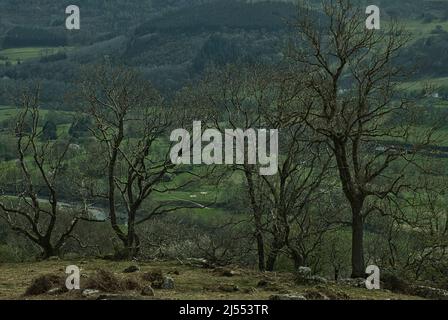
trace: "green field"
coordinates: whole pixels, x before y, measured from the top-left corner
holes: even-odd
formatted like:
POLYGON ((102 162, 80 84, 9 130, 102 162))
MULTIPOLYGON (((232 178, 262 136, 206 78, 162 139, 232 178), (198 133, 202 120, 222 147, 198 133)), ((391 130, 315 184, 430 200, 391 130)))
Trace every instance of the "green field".
MULTIPOLYGON (((0 121, 10 119, 16 116, 19 110, 17 107, 11 106, 1 106, 0 104, 0 121)), ((73 116, 76 114, 73 112, 68 111, 50 110, 44 109, 40 109, 40 116, 41 118, 45 118, 49 113, 56 113, 61 116, 73 116)))
POLYGON ((439 77, 435 78, 421 79, 413 81, 403 82, 400 85, 400 89, 402 89, 408 91, 417 91, 422 90, 429 87, 434 89, 436 92, 438 88, 444 88, 448 87, 448 77, 439 77))
MULTIPOLYGON (((58 136, 68 133, 70 127, 74 116, 74 112, 50 110, 42 109, 40 111, 40 117, 43 121, 49 113, 56 113, 60 117, 62 117, 67 120, 63 123, 58 125, 58 136)), ((0 121, 3 121, 14 118, 17 114, 19 110, 18 108, 11 106, 0 106, 0 121)))
POLYGON ((20 62, 23 62, 36 59, 39 59, 43 57, 50 56, 62 52, 68 52, 72 51, 75 47, 26 47, 22 48, 12 48, 8 49, 0 50, 0 64, 4 64, 9 61, 12 64, 16 64, 20 62))
POLYGON ((412 41, 415 41, 428 36, 435 30, 440 26, 444 31, 448 30, 448 21, 435 21, 427 23, 417 20, 406 20, 405 25, 405 30, 408 31, 412 33, 412 41))

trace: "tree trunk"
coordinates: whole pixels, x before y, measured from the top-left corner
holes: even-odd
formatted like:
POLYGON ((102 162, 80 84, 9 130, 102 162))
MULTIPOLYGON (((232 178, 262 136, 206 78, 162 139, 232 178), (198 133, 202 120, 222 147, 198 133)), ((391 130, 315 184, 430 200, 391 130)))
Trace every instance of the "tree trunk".
POLYGON ((123 253, 119 255, 121 255, 120 259, 131 260, 137 257, 140 251, 140 242, 139 238, 136 234, 134 228, 132 228, 128 230, 127 240, 123 241, 124 249, 123 253))
POLYGON ((266 270, 265 261, 265 257, 264 240, 262 226, 262 213, 258 205, 255 194, 255 188, 253 179, 252 175, 252 171, 250 167, 245 167, 245 175, 248 185, 248 189, 252 211, 253 211, 255 231, 255 235, 257 244, 258 262, 259 271, 263 272, 266 270))
POLYGON ((284 246, 281 241, 278 240, 280 239, 276 239, 275 241, 274 239, 274 243, 271 250, 268 255, 268 257, 266 263, 266 270, 271 272, 274 271, 276 262, 279 254, 281 250, 284 246))
POLYGON ((301 267, 305 266, 305 262, 303 257, 296 249, 292 248, 290 248, 290 254, 293 261, 295 270, 297 270, 301 267))
POLYGON ((334 268, 334 279, 335 281, 339 281, 339 276, 340 272, 339 268, 335 267, 334 268))
POLYGON ((362 208, 362 204, 353 204, 352 207, 352 278, 365 278, 365 273, 364 250, 363 244, 364 230, 364 221, 361 210, 362 208))
POLYGON ((263 239, 263 237, 261 231, 256 231, 257 248, 258 256, 258 263, 259 271, 263 271, 262 272, 266 270, 265 263, 264 240, 263 239))
POLYGON ((41 243, 40 245, 42 249, 42 259, 45 260, 49 259, 51 257, 58 256, 59 254, 58 250, 57 250, 49 243, 41 243))
POLYGON ((352 278, 365 278, 364 250, 363 245, 363 235, 364 223, 362 213, 364 203, 364 199, 361 193, 357 189, 356 184, 353 180, 350 170, 350 166, 347 159, 347 151, 345 143, 338 138, 336 136, 333 140, 336 160, 341 181, 344 193, 350 203, 352 211, 352 278))
POLYGON ((275 265, 278 255, 278 250, 274 249, 269 253, 266 263, 266 270, 270 272, 274 271, 275 267, 275 265))

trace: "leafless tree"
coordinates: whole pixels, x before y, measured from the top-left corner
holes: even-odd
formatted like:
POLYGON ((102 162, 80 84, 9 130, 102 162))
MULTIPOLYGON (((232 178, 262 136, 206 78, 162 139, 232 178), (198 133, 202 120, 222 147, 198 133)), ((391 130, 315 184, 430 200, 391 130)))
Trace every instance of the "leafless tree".
POLYGON ((126 67, 110 67, 106 65, 98 65, 85 72, 80 87, 86 113, 92 116, 95 125, 90 130, 100 145, 99 161, 103 161, 105 168, 106 192, 101 192, 101 187, 97 186, 92 189, 93 196, 107 199, 111 226, 124 246, 123 258, 131 258, 138 254, 140 243, 135 227, 155 216, 175 211, 181 208, 190 208, 199 206, 191 204, 176 205, 174 201, 155 203, 149 209, 141 210, 142 206, 152 195, 176 191, 194 182, 193 174, 189 179, 176 181, 176 177, 188 172, 173 165, 169 157, 170 149, 169 141, 170 131, 183 113, 168 109, 162 98, 149 82, 142 78, 140 74, 126 67))
POLYGON ((414 106, 397 94, 398 81, 403 77, 403 71, 395 61, 407 40, 407 36, 396 23, 391 22, 381 30, 367 30, 365 26, 365 15, 362 8, 357 7, 349 0, 322 1, 323 16, 318 15, 306 1, 301 2, 298 19, 296 23, 297 43, 291 46, 289 56, 297 68, 309 75, 305 83, 310 101, 305 109, 302 104, 297 106, 297 114, 317 136, 317 143, 324 141, 331 150, 335 158, 343 191, 351 207, 352 219, 352 277, 364 277, 365 271, 363 238, 365 220, 368 215, 377 212, 375 206, 370 206, 371 199, 383 199, 397 194, 406 187, 405 170, 412 165, 412 160, 419 149, 430 141, 433 128, 417 136, 412 134, 412 123, 409 118, 414 106), (381 141, 398 141, 412 143, 414 147, 410 151, 381 141), (393 164, 398 164, 398 169, 392 170, 393 164))
POLYGON ((41 248, 43 259, 59 255, 61 250, 68 240, 72 238, 79 241, 73 233, 80 220, 90 220, 88 208, 74 209, 61 207, 59 185, 64 175, 67 162, 67 154, 69 150, 70 142, 59 145, 52 141, 41 141, 42 129, 40 122, 40 86, 22 91, 17 101, 20 108, 17 118, 15 132, 18 158, 17 163, 20 174, 21 180, 16 182, 17 195, 7 195, 3 193, 0 197, 0 217, 6 221, 12 230, 24 236, 41 248))
POLYGON ((420 280, 430 277, 441 279, 445 277, 446 273, 448 246, 447 238, 448 230, 448 217, 444 202, 446 186, 446 178, 442 175, 436 176, 430 175, 414 177, 418 180, 420 188, 416 191, 383 204, 382 215, 391 221, 387 225, 387 246, 388 250, 385 255, 388 268, 394 271, 398 271, 415 280, 420 280))
MULTIPOLYGON (((245 150, 245 163, 232 166, 233 170, 242 174, 245 180, 248 200, 252 214, 255 238, 257 246, 259 270, 273 271, 279 253, 284 252, 294 259, 296 266, 300 266, 305 260, 300 249, 306 246, 300 241, 310 236, 311 226, 309 226, 311 210, 307 207, 318 195, 320 185, 327 175, 331 158, 324 148, 309 143, 311 131, 296 119, 291 118, 293 108, 303 93, 301 87, 290 81, 287 76, 288 70, 279 69, 272 66, 258 65, 240 66, 229 66, 221 70, 214 70, 209 73, 196 90, 201 105, 209 107, 211 125, 223 132, 226 128, 247 130, 256 129, 275 129, 280 131, 280 154, 276 168, 277 174, 270 176, 262 176, 259 171, 260 165, 249 164, 248 159, 249 144, 245 150)), ((318 233, 322 234, 330 228, 320 228, 318 233)), ((316 246, 320 241, 316 238, 316 246)))

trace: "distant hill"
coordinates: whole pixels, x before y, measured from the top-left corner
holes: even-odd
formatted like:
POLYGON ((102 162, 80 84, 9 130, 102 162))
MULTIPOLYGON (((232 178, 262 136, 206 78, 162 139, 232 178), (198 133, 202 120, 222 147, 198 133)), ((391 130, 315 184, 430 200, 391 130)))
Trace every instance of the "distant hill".
MULTIPOLYGON (((21 47, 25 46, 40 47, 64 45, 75 48, 66 55, 58 57, 57 62, 50 59, 40 59, 28 60, 21 65, 13 65, 0 69, 0 78, 22 81, 31 78, 40 78, 50 81, 54 92, 72 81, 73 75, 80 65, 101 61, 106 57, 137 68, 162 91, 171 93, 199 75, 209 65, 223 65, 227 63, 259 61, 274 62, 279 61, 292 30, 288 26, 288 21, 293 20, 298 10, 295 1, 191 0, 110 0, 106 1, 90 0, 77 0, 81 10, 81 30, 76 32, 67 31, 64 26, 65 6, 72 3, 68 0, 56 1, 50 0, 1 0, 0 5, 0 43, 7 47, 21 47)), ((414 75, 413 79, 448 76, 447 60, 448 54, 448 0, 377 0, 377 4, 381 9, 383 19, 396 18, 413 32, 413 41, 398 61, 413 67, 416 63, 421 67, 414 75)), ((355 0, 362 10, 365 5, 372 4, 367 0, 355 0)), ((321 0, 311 0, 317 3, 321 0)))
POLYGON ((67 43, 67 39, 66 35, 62 32, 57 33, 48 31, 44 29, 21 27, 15 27, 8 31, 3 41, 2 48, 32 47, 35 46, 46 47, 65 46, 67 43))
POLYGON ((276 30, 286 28, 288 20, 292 20, 296 13, 296 8, 292 3, 276 2, 266 2, 248 3, 243 1, 231 0, 206 3, 199 5, 189 6, 156 19, 153 19, 136 28, 135 35, 140 36, 148 33, 159 32, 173 33, 178 32, 187 33, 192 32, 215 31, 222 31, 230 29, 237 29, 252 30, 257 29, 276 30))

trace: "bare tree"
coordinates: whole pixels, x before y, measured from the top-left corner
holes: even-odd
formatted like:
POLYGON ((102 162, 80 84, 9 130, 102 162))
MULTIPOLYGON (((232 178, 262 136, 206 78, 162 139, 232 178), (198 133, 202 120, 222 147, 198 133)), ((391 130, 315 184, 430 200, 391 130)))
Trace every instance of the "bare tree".
POLYGON ((167 108, 162 98, 152 85, 131 69, 123 67, 114 68, 104 65, 99 65, 86 72, 81 83, 82 100, 87 104, 84 111, 93 117, 94 126, 90 129, 101 147, 98 161, 104 161, 107 192, 101 192, 101 187, 96 185, 91 195, 106 199, 108 203, 109 216, 113 230, 124 245, 123 258, 131 258, 138 254, 140 243, 135 227, 155 216, 175 211, 182 207, 198 207, 191 205, 175 205, 173 201, 155 203, 148 209, 140 210, 151 195, 176 191, 194 182, 193 176, 181 182, 176 181, 176 176, 189 173, 172 164, 169 156, 170 146, 166 139, 175 122, 181 114, 167 108))
MULTIPOLYGON (((242 72, 235 66, 230 66, 226 69, 222 70, 209 70, 200 82, 189 88, 189 94, 190 98, 186 101, 189 110, 196 113, 200 112, 203 120, 207 125, 215 128, 224 133, 226 129, 240 129, 245 130, 260 127, 261 121, 261 113, 259 108, 265 106, 259 104, 260 101, 252 100, 254 91, 246 92, 245 90, 252 90, 256 88, 250 88, 250 74, 242 72)), ((258 266, 261 271, 266 270, 265 253, 265 241, 263 232, 264 216, 263 211, 256 193, 255 178, 257 167, 247 162, 247 151, 244 154, 245 159, 243 164, 232 166, 231 173, 236 171, 241 172, 246 182, 247 192, 251 210, 254 226, 254 237, 256 242, 258 258, 258 266)), ((258 77, 252 81, 252 85, 261 78, 258 77)))
POLYGON ((414 179, 418 180, 419 188, 413 192, 387 202, 382 206, 382 215, 390 221, 383 228, 387 234, 385 244, 386 250, 383 260, 389 263, 387 267, 393 271, 398 271, 415 280, 421 280, 429 276, 435 279, 444 278, 446 273, 448 246, 447 238, 448 230, 448 217, 444 202, 446 186, 446 177, 439 171, 443 171, 441 166, 432 172, 439 172, 439 177, 430 174, 422 175, 417 175, 414 179))
MULTIPOLYGON (((274 271, 277 258, 282 251, 293 258, 297 267, 304 263, 305 245, 301 240, 309 239, 313 228, 310 222, 316 220, 310 219, 311 211, 308 204, 319 195, 319 186, 327 176, 331 157, 322 147, 309 142, 311 132, 306 125, 293 118, 293 108, 301 97, 302 91, 301 87, 290 81, 287 75, 288 71, 276 66, 256 65, 244 66, 227 66, 222 70, 215 70, 209 73, 197 89, 198 100, 200 104, 209 106, 210 124, 224 133, 226 128, 248 130, 259 129, 278 130, 280 134, 281 148, 275 170, 277 174, 270 176, 259 175, 260 164, 249 163, 250 138, 246 136, 248 144, 244 151, 245 162, 233 166, 233 171, 241 173, 245 180, 248 200, 251 210, 258 256, 258 266, 260 270, 274 271)), ((321 236, 331 228, 319 228, 321 236)), ((321 242, 317 236, 315 246, 321 242)), ((321 221, 327 222, 331 219, 321 221)))
MULTIPOLYGON (((290 71, 277 68, 273 73, 267 72, 265 81, 271 83, 269 92, 264 93, 272 98, 262 110, 263 123, 269 128, 279 130, 281 139, 280 156, 278 160, 278 175, 255 177, 262 180, 257 191, 269 218, 264 229, 272 236, 269 253, 266 260, 266 267, 267 271, 273 271, 278 255, 283 251, 293 259, 296 268, 304 265, 309 254, 322 244, 322 238, 326 232, 330 231, 333 223, 331 216, 337 211, 330 207, 319 206, 314 202, 325 198, 325 193, 332 189, 329 177, 331 166, 331 157, 324 144, 313 144, 312 133, 307 126, 291 116, 297 103, 308 103, 304 97, 305 93, 300 85, 290 82, 290 71)), ((302 79, 307 79, 305 74, 302 79)))
POLYGON ((16 182, 17 193, 13 195, 0 195, 0 217, 6 221, 12 230, 24 236, 40 247, 43 259, 59 255, 62 248, 71 237, 79 241, 73 233, 80 220, 90 220, 88 210, 63 208, 60 205, 60 198, 59 185, 64 175, 70 141, 61 145, 53 141, 41 142, 42 130, 40 123, 40 105, 39 101, 40 87, 36 85, 36 88, 24 90, 17 102, 21 108, 18 114, 15 130, 18 157, 17 162, 21 180, 16 182))
POLYGON ((310 103, 306 108, 298 104, 297 114, 313 131, 318 138, 317 143, 325 142, 331 150, 335 158, 343 191, 351 207, 352 245, 352 277, 365 277, 364 249, 363 244, 365 219, 368 215, 377 211, 375 205, 371 206, 372 199, 383 199, 397 194, 407 186, 404 171, 411 165, 418 148, 430 141, 432 129, 419 136, 412 135, 412 121, 408 118, 413 109, 412 104, 397 95, 397 84, 404 72, 396 63, 396 59, 407 40, 405 33, 393 21, 381 30, 366 30, 365 25, 365 15, 361 9, 354 6, 350 0, 322 1, 323 17, 317 15, 305 1, 301 5, 296 26, 299 44, 291 46, 289 55, 296 67, 309 75, 306 82, 310 103), (408 150, 384 141, 408 142, 414 146, 408 150), (398 164, 398 169, 392 171, 393 164, 398 164))

